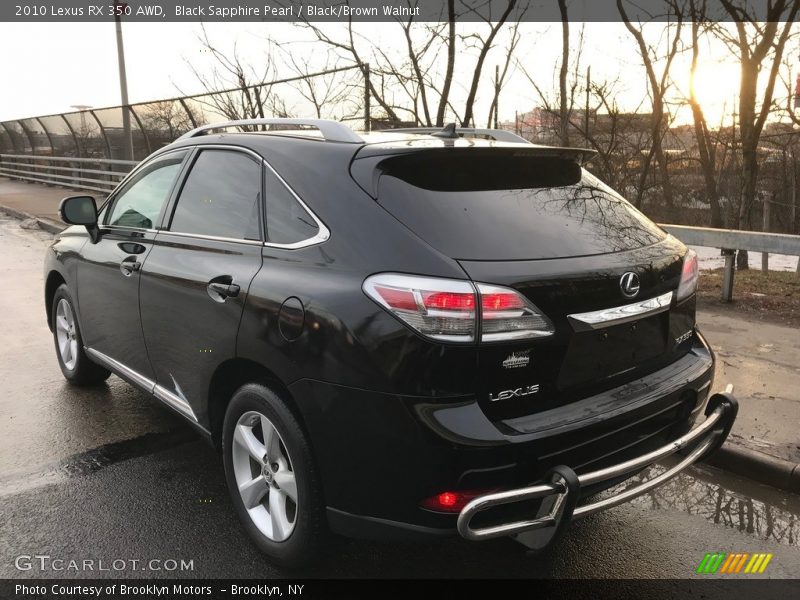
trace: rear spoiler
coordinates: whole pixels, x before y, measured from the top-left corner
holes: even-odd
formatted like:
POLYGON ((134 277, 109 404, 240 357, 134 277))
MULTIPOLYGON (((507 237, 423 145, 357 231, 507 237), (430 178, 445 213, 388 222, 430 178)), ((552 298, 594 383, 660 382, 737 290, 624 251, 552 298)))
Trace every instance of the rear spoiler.
POLYGON ((362 189, 373 198, 377 200, 379 179, 384 172, 381 163, 396 158, 413 154, 461 152, 468 153, 492 152, 494 151, 510 153, 515 157, 543 158, 558 159, 582 166, 597 153, 589 149, 541 146, 533 144, 505 143, 498 142, 491 145, 477 146, 454 146, 450 144, 438 146, 404 144, 387 148, 374 145, 364 145, 357 153, 350 166, 351 176, 362 189))

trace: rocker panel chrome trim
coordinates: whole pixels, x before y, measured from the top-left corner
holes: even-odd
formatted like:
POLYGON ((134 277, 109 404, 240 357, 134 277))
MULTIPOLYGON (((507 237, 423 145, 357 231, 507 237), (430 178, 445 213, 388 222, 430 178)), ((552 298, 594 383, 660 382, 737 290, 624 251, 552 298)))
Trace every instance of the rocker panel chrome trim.
POLYGON ((102 363, 111 370, 130 379, 142 388, 152 394, 159 400, 176 410, 193 421, 198 422, 197 418, 192 408, 187 402, 154 381, 144 376, 131 368, 99 351, 89 347, 84 347, 85 351, 95 359, 102 363))

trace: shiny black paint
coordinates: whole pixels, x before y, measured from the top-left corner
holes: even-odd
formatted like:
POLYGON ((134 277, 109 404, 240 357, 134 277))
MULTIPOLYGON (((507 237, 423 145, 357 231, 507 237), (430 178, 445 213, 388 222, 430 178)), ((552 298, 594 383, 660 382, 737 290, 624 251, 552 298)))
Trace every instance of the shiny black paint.
POLYGON ((74 289, 77 293, 83 338, 85 345, 112 357, 147 378, 153 379, 153 369, 148 358, 139 315, 139 299, 138 295, 141 271, 133 271, 126 275, 120 270, 123 263, 143 265, 151 249, 156 233, 139 230, 129 230, 121 228, 107 231, 96 244, 90 243, 83 246, 74 289))
POLYGON ((188 401, 201 422, 206 423, 206 399, 211 378, 219 365, 236 354, 236 340, 250 282, 261 267, 261 245, 207 240, 159 232, 142 271, 139 295, 140 319, 149 359, 153 367, 156 383, 188 401), (208 283, 221 278, 240 286, 244 293, 216 302, 209 294, 208 283))
POLYGON ((89 344, 130 366, 190 402, 203 430, 213 431, 211 402, 226 401, 209 395, 215 374, 236 360, 258 366, 283 388, 309 434, 323 481, 326 501, 337 513, 397 521, 451 532, 455 517, 419 509, 421 499, 448 489, 500 488, 529 483, 559 461, 581 470, 650 447, 689 427, 704 403, 713 374, 713 356, 696 332, 678 347, 673 340, 694 327, 694 298, 645 323, 620 326, 611 342, 572 332, 566 315, 627 303, 618 290, 619 275, 631 269, 641 275, 641 298, 676 289, 685 247, 673 238, 635 250, 591 256, 539 259, 533 240, 530 261, 459 261, 432 248, 383 208, 348 173, 357 152, 373 157, 414 150, 416 142, 359 146, 277 136, 221 134, 177 142, 171 148, 222 144, 249 149, 263 157, 329 228, 332 237, 323 243, 297 250, 175 235, 165 230, 180 184, 175 187, 155 231, 105 231, 99 244, 90 243, 84 227, 69 227, 55 242, 44 266, 47 278, 61 276, 77 296, 79 318, 89 344), (513 287, 525 294, 555 322, 556 335, 549 339, 491 345, 435 343, 415 333, 367 297, 360 288, 365 278, 380 271, 472 280, 513 287), (602 371, 602 357, 630 345, 640 356, 628 356, 631 368, 617 374, 602 371), (240 295, 219 303, 206 291, 209 281, 225 275, 241 287, 240 295), (489 402, 490 394, 528 384, 541 384, 541 392, 503 404, 489 402), (514 351, 530 350, 530 364, 522 369, 504 369, 501 362, 514 351), (127 277, 120 272, 120 261, 131 256, 141 257, 143 268, 127 277), (651 352, 647 339, 656 336, 664 352, 651 352), (572 368, 587 371, 583 381, 571 377, 572 368), (639 326, 645 337, 630 330, 639 326))

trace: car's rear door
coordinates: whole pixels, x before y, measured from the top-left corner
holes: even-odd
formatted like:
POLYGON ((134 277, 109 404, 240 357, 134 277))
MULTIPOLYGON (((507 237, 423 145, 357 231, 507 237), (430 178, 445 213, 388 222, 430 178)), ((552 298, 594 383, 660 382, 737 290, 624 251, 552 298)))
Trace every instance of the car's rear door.
POLYGON ((250 283, 262 264, 263 231, 262 200, 262 159, 255 154, 240 148, 203 146, 194 151, 188 172, 161 231, 157 235, 141 277, 140 304, 142 323, 147 350, 155 371, 157 396, 184 414, 203 422, 206 416, 201 414, 211 377, 218 366, 235 355, 237 332, 250 283))
POLYGON ((82 249, 82 261, 78 268, 78 301, 84 343, 92 357, 108 364, 110 360, 118 371, 148 388, 152 383, 153 371, 147 356, 140 321, 138 297, 141 269, 150 251, 156 231, 183 164, 188 155, 188 150, 180 150, 160 155, 141 166, 114 194, 101 215, 103 234, 96 244, 87 243, 82 249))

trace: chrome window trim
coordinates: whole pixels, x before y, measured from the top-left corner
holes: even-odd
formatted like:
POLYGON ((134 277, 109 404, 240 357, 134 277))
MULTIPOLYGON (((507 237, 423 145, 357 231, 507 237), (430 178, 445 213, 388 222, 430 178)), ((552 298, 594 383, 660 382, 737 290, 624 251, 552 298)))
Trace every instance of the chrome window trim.
POLYGON ((648 317, 669 310, 675 293, 671 291, 661 295, 629 304, 593 311, 568 315, 568 319, 575 331, 588 331, 600 329, 648 317))
POLYGON ((123 232, 128 231, 138 232, 157 233, 162 230, 147 228, 142 228, 126 226, 110 225, 102 225, 100 228, 104 230, 110 230, 114 231, 118 230, 123 232))
POLYGON ((227 242, 251 245, 261 246, 263 242, 259 240, 251 240, 240 238, 231 238, 219 236, 214 236, 202 234, 197 234, 178 232, 165 229, 156 231, 158 233, 168 235, 213 241, 227 242))
MULTIPOLYGON (((106 201, 97 212, 116 200, 116 195, 124 183, 149 162, 175 152, 210 149, 235 151, 247 154, 256 160, 260 164, 270 170, 293 197, 313 219, 318 228, 317 234, 304 240, 287 244, 214 236, 173 231, 167 228, 159 229, 147 229, 121 226, 101 225, 106 229, 115 229, 152 232, 158 233, 162 232, 187 237, 217 241, 233 242, 262 245, 267 247, 291 250, 304 248, 325 242, 330 238, 330 231, 324 223, 262 155, 246 147, 226 144, 199 144, 183 146, 166 151, 154 156, 145 159, 121 181, 118 185, 109 195, 106 201)), ((264 196, 262 203, 266 216, 267 200, 264 196)), ((188 173, 180 183, 182 187, 189 175, 188 173)), ((176 200, 176 206, 180 199, 180 192, 176 200)))
MULTIPOLYGON (((317 234, 309 238, 288 244, 283 244, 268 242, 263 242, 264 247, 269 247, 294 250, 311 246, 327 241, 330 237, 330 231, 316 214, 299 196, 286 181, 266 160, 262 158, 263 164, 272 172, 295 199, 312 218, 315 222, 318 228, 317 234)), ((267 200, 265 196, 264 204, 267 226, 265 237, 267 237, 269 227, 267 211, 267 200)))
POLYGON ((111 370, 126 376, 135 382, 141 387, 153 395, 158 399, 192 420, 198 422, 197 418, 191 407, 187 402, 154 381, 132 369, 124 364, 93 348, 84 345, 85 351, 95 359, 102 363, 111 370))

